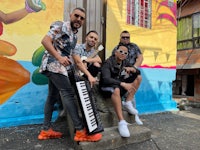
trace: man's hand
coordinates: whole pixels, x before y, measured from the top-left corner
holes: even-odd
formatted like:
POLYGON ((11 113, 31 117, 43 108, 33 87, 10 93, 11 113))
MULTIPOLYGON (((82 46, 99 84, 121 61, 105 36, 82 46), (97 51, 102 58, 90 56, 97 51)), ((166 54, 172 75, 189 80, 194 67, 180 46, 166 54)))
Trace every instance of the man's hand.
POLYGON ((139 69, 138 69, 134 66, 132 67, 124 67, 125 71, 129 74, 132 72, 133 73, 137 73, 135 74, 140 75, 141 74, 139 69))
POLYGON ((120 84, 124 89, 130 93, 134 90, 135 92, 136 90, 132 83, 129 83, 121 82, 121 84, 120 84))
POLYGON ((124 67, 125 70, 129 75, 131 72, 134 73, 136 72, 136 69, 132 67, 124 67))
POLYGON ((92 76, 88 76, 88 79, 90 83, 91 87, 91 88, 95 85, 97 81, 96 78, 95 78, 92 76))
POLYGON ((61 56, 58 60, 62 65, 66 67, 67 66, 71 64, 72 62, 69 60, 71 59, 66 56, 61 56))

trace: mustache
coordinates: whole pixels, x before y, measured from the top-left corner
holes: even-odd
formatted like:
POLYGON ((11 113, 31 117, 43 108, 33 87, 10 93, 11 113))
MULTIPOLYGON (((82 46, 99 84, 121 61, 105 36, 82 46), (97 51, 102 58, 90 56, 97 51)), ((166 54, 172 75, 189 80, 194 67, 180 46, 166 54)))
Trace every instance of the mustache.
POLYGON ((73 22, 73 24, 77 23, 77 24, 81 25, 81 21, 77 20, 73 22))
POLYGON ((73 21, 75 22, 71 22, 71 26, 72 30, 77 30, 80 26, 81 28, 81 24, 80 21, 73 21), (75 23, 79 24, 79 27, 77 27, 74 25, 75 23))

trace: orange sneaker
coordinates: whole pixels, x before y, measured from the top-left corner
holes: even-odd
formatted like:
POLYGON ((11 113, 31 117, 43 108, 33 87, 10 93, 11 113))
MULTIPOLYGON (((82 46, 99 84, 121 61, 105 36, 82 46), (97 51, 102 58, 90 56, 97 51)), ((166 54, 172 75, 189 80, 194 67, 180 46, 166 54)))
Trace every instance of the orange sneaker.
POLYGON ((75 135, 74 140, 78 142, 85 142, 83 141, 87 142, 85 141, 90 142, 96 142, 100 140, 101 140, 102 136, 102 134, 98 133, 92 135, 88 135, 86 131, 86 129, 85 129, 81 131, 79 131, 77 130, 75 135))
POLYGON ((46 130, 48 131, 42 130, 38 136, 39 141, 40 140, 44 140, 54 138, 61 138, 62 137, 62 133, 54 131, 50 128, 51 129, 46 130))

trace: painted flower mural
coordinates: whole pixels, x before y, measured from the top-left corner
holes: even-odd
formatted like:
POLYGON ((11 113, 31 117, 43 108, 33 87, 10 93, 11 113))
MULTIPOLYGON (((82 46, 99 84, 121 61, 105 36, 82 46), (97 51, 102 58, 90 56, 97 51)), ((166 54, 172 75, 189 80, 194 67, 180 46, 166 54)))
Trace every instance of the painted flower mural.
MULTIPOLYGON (((21 66, 20 64, 13 60, 2 56, 0 56, 0 73, 1 71, 0 78, 0 85, 1 83, 0 92, 0 104, 4 103, 8 98, 14 94, 17 90, 30 81, 29 76, 30 78, 30 73, 21 66)), ((1 42, 0 44, 1 46, 1 42)))
POLYGON ((46 49, 42 46, 38 48, 34 53, 32 57, 32 63, 33 65, 38 67, 33 73, 32 76, 32 82, 38 85, 44 85, 48 83, 48 81, 47 77, 43 75, 40 73, 39 74, 39 66, 41 65, 41 61, 45 50, 46 49))
MULTIPOLYGON (((21 87, 30 81, 30 73, 25 69, 16 61, 13 60, 6 57, 4 56, 11 56, 15 54, 17 50, 15 46, 12 44, 6 41, 2 40, 0 40, 0 81, 0 104, 4 103, 7 99, 11 96, 21 87)), ((2 35, 3 31, 3 26, 0 27, 2 27, 0 30, 2 35)))
POLYGON ((167 8, 169 8, 169 12, 171 13, 167 13, 166 11, 162 13, 161 12, 157 18, 157 20, 167 19, 168 20, 174 24, 175 26, 177 25, 176 16, 177 11, 176 7, 177 7, 176 1, 174 2, 171 0, 163 0, 160 2, 157 1, 158 5, 156 12, 157 12, 164 7, 167 8))
MULTIPOLYGON (((12 56, 16 53, 17 49, 16 46, 9 42, 4 40, 0 40, 0 86, 0 104, 3 104, 10 97, 19 89, 24 85, 30 82, 30 73, 20 64, 16 61, 8 58, 5 56, 12 56)), ((34 12, 38 12, 41 10, 45 10, 45 4, 39 0, 26 0, 25 3, 25 9, 26 9, 28 13, 34 12)), ((5 22, 3 21, 8 18, 12 20, 11 23, 21 20, 15 18, 19 18, 19 15, 22 15, 21 19, 26 16, 22 13, 18 13, 20 12, 20 10, 16 10, 18 11, 13 12, 11 16, 7 17, 2 16, 0 21, 1 21, 5 22), (13 13, 18 12, 17 16, 13 13)), ((3 35, 3 26, 2 22, 0 22, 0 35, 3 35)), ((3 11, 0 13, 4 15, 3 11)))

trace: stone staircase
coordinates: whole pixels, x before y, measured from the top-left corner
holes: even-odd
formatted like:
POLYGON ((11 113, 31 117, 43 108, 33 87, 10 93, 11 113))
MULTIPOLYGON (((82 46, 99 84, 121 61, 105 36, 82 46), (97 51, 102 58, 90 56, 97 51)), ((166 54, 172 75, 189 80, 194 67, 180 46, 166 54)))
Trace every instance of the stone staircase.
MULTIPOLYGON (((133 115, 128 114, 128 112, 124 111, 123 112, 124 117, 126 121, 131 124, 128 126, 131 136, 128 138, 122 138, 119 134, 117 126, 118 124, 118 120, 116 115, 113 109, 113 107, 110 99, 104 99, 99 93, 97 89, 94 91, 98 109, 99 111, 101 120, 104 127, 104 132, 102 132, 103 138, 98 142, 86 142, 74 143, 74 148, 77 150, 109 150, 117 148, 127 144, 130 144, 142 142, 150 139, 151 137, 151 130, 143 126, 137 125, 135 122, 135 116, 133 115)), ((67 116, 68 120, 68 123, 70 131, 71 138, 73 139, 74 135, 74 129, 73 129, 70 117, 67 116)))
POLYGON ((105 128, 105 131, 101 134, 103 134, 103 137, 101 141, 97 142, 84 142, 78 143, 80 144, 76 146, 76 149, 85 150, 109 150, 117 148, 123 145, 137 143, 145 141, 150 139, 151 133, 149 129, 141 126, 130 125, 129 128, 129 132, 130 130, 131 136, 128 138, 122 138, 119 134, 117 127, 118 126, 116 126, 105 128))

